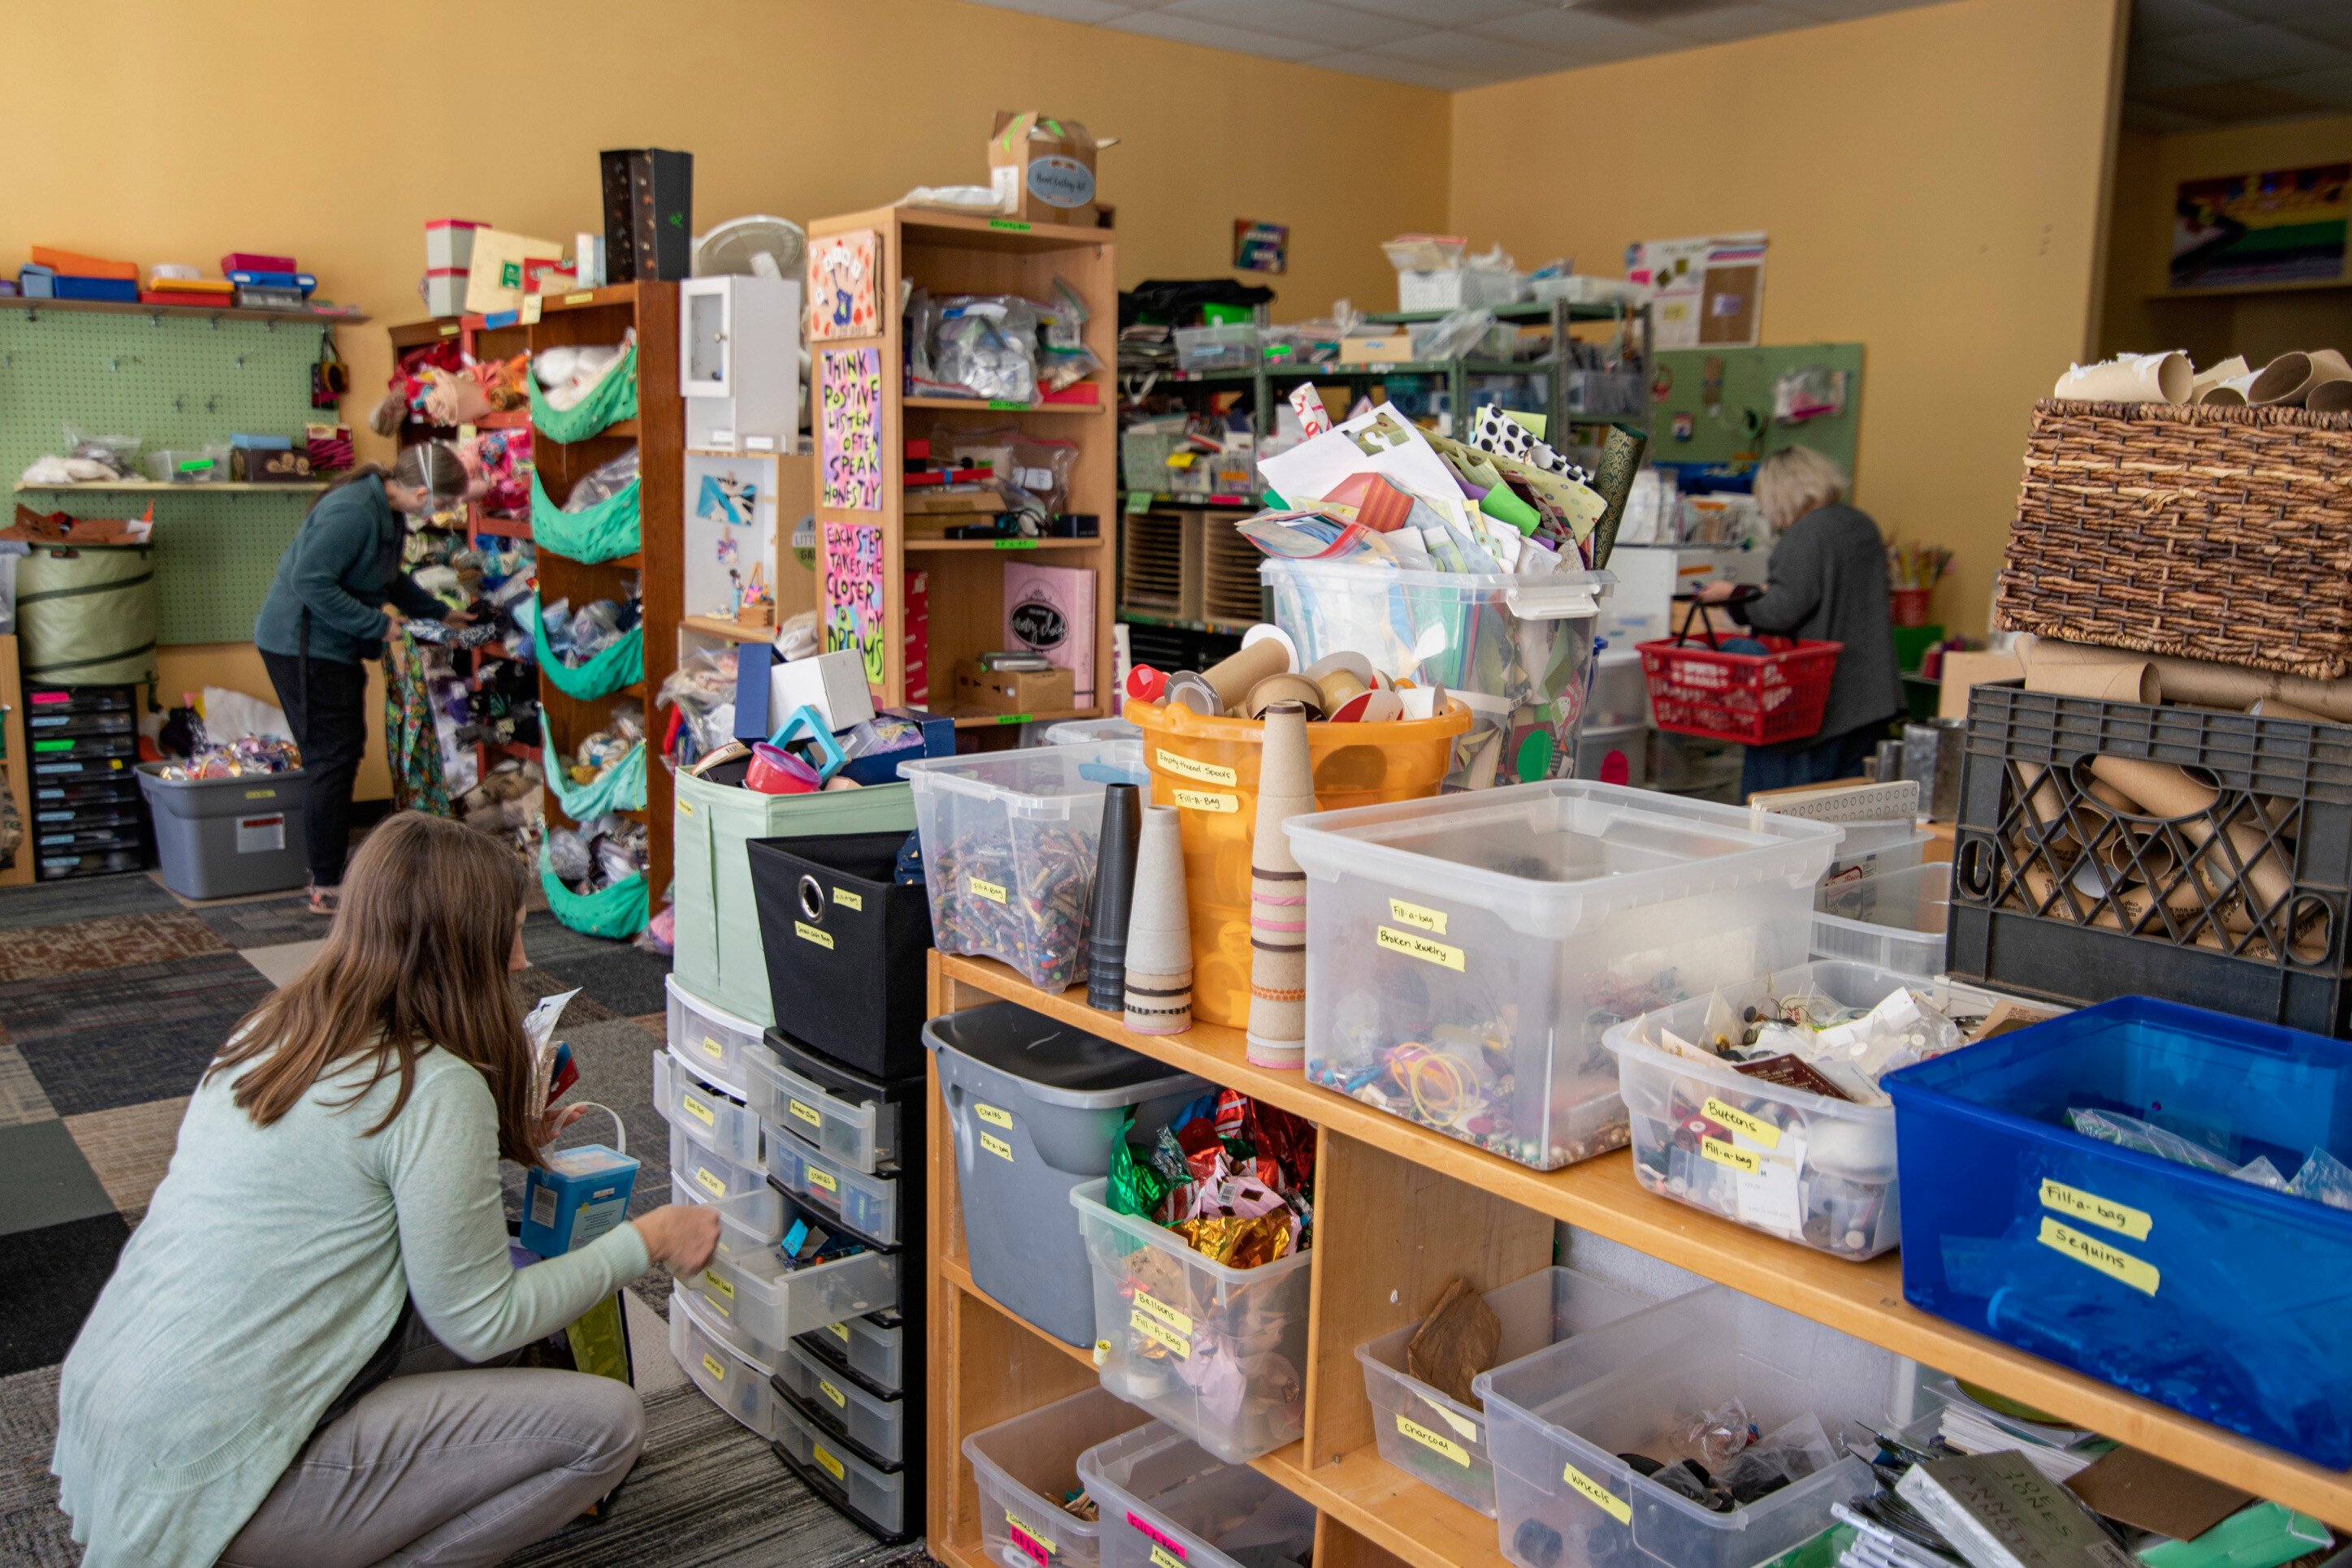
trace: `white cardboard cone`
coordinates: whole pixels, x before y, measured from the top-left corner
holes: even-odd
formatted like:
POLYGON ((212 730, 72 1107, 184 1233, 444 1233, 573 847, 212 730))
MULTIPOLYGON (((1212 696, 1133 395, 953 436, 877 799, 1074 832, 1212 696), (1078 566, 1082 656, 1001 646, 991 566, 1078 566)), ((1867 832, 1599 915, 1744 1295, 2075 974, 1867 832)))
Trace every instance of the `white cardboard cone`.
POLYGON ((1279 705, 1265 713, 1252 854, 1252 998, 1244 1042, 1249 1061, 1276 1068, 1298 1067, 1303 1061, 1307 879, 1290 849, 1285 827, 1290 819, 1316 811, 1305 712, 1293 705, 1279 705))
POLYGON ((1130 1030, 1150 1034, 1176 1034, 1191 1029, 1192 960, 1187 897, 1176 807, 1146 806, 1142 814, 1125 957, 1125 1024, 1130 1030))

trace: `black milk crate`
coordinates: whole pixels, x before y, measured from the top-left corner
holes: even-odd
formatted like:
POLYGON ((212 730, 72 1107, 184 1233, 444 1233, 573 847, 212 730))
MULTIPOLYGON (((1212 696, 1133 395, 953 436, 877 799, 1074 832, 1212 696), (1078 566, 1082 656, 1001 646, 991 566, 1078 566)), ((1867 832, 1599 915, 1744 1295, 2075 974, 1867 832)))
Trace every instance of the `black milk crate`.
POLYGON ((1953 976, 2021 995, 2078 1005, 2143 994, 2336 1037, 2352 1036, 2347 936, 2352 935, 2352 727, 2029 692, 2011 682, 1973 687, 1967 727, 1946 964, 1953 976), (2185 780, 2192 793, 2162 804, 2181 810, 2159 816, 2130 794, 2131 811, 2101 799, 2122 777, 2152 794, 2185 780), (2099 757, 2121 762, 2103 778, 2091 766, 2099 757), (2133 771, 2148 764, 2168 765, 2176 772, 2133 771))

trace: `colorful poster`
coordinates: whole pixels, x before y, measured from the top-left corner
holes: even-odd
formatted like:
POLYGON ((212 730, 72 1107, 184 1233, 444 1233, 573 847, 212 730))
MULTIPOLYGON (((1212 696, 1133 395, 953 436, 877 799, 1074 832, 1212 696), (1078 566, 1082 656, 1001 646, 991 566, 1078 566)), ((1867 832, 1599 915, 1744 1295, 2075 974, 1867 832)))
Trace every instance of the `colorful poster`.
POLYGON ((882 391, 878 348, 820 350, 821 504, 828 507, 873 511, 882 507, 883 463, 879 433, 882 391))
POLYGON ((1286 271, 1287 225, 1236 219, 1234 223, 1234 269, 1280 274, 1286 271))
POLYGON ((2337 163, 2187 181, 2178 184, 2169 260, 2169 286, 2176 289, 2242 287, 2344 279, 2347 219, 2347 183, 2352 182, 2352 163, 2337 163))
POLYGON ((877 235, 870 230, 810 239, 808 243, 808 262, 811 340, 822 340, 877 336, 880 332, 877 310, 877 235))
POLYGON ((1708 347, 1751 347, 1759 343, 1766 235, 1755 233, 1636 243, 1627 248, 1627 278, 1649 288, 1655 348, 1662 350, 1708 347))
POLYGON ((877 525, 826 521, 824 525, 824 651, 853 650, 861 654, 869 685, 881 686, 886 679, 885 663, 882 529, 877 525))

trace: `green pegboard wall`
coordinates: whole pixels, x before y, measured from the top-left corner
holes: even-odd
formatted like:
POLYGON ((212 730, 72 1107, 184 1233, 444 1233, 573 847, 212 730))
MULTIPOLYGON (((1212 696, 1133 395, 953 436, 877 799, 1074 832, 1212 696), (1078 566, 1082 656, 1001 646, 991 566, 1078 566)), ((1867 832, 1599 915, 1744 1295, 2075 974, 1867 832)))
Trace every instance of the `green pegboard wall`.
MULTIPOLYGON (((300 436, 304 423, 339 416, 310 408, 310 368, 318 359, 320 328, 307 324, 36 308, 0 308, 0 471, 12 483, 36 457, 62 451, 63 427, 142 437, 142 452, 226 443, 232 431, 300 436)), ((282 550, 316 492, 206 494, 200 486, 184 493, 17 492, 12 499, 37 509, 89 517, 134 516, 154 500, 159 641, 165 643, 246 643, 282 550)))
POLYGON ((1717 464, 1753 449, 1759 456, 1788 445, 1808 445, 1832 457, 1853 473, 1862 386, 1863 346, 1859 344, 1811 344, 1739 349, 1665 350, 1655 356, 1657 363, 1672 372, 1672 387, 1665 397, 1652 402, 1648 457, 1656 462, 1717 464), (1786 371, 1816 365, 1848 372, 1844 413, 1792 424, 1770 423, 1775 382, 1786 371), (1723 394, 1718 413, 1710 413, 1704 402, 1705 366, 1713 358, 1723 361, 1723 394), (1743 424, 1743 414, 1752 409, 1766 423, 1760 438, 1752 447, 1743 424), (1691 413, 1694 434, 1686 442, 1674 439, 1675 414, 1691 413))

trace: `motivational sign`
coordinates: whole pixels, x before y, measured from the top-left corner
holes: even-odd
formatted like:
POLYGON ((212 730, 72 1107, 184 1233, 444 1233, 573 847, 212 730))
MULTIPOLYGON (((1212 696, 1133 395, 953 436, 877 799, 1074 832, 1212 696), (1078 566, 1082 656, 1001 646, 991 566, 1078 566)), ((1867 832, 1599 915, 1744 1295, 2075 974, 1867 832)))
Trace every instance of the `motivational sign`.
POLYGON ((879 350, 873 347, 820 351, 820 503, 826 507, 871 511, 881 509, 884 470, 880 433, 882 397, 879 350))
POLYGON ((869 685, 882 685, 885 674, 882 528, 877 525, 828 521, 824 524, 824 645, 826 652, 851 650, 859 653, 869 685))

